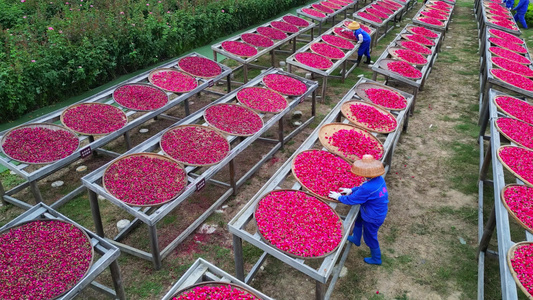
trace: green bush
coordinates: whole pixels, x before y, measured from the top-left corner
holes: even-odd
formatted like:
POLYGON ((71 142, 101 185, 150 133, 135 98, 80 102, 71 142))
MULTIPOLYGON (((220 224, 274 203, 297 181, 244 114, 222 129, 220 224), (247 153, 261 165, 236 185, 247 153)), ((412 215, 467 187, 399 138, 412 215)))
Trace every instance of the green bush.
POLYGON ((164 1, 148 0, 79 0, 62 2, 35 0, 0 0, 0 101, 0 124, 13 119, 31 110, 51 104, 103 84, 119 76, 179 55, 189 50, 206 44, 219 37, 249 26, 297 5, 303 4, 308 0, 199 0, 164 1))

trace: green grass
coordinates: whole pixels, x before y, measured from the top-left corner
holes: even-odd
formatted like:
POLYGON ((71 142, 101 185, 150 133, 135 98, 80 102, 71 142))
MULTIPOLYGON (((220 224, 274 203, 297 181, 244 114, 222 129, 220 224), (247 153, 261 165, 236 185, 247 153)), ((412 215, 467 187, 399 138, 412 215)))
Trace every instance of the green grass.
POLYGON ((10 171, 5 171, 1 173, 0 174, 0 180, 2 183, 6 191, 24 182, 25 182, 25 180, 17 175, 14 175, 10 174, 10 171))

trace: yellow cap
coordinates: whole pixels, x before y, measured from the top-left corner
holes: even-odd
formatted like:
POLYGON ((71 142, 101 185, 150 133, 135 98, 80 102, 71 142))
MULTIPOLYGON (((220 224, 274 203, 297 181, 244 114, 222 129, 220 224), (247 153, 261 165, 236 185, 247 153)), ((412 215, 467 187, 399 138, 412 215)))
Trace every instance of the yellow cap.
POLYGON ((349 24, 348 23, 348 27, 347 25, 348 29, 352 30, 356 30, 360 28, 360 24, 358 22, 354 21, 352 22, 349 24))

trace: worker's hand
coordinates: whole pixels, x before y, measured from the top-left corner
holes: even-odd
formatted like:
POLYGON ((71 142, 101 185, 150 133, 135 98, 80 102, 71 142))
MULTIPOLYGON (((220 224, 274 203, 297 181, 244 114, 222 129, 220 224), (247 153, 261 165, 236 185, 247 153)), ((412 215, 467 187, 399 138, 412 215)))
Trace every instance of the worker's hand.
POLYGON ((352 189, 348 188, 340 188, 340 190, 341 194, 348 195, 350 195, 352 193, 352 189))
POLYGON ((331 190, 328 196, 333 199, 338 200, 341 195, 342 197, 341 193, 336 192, 332 191, 331 190))
POLYGON ((341 32, 345 32, 349 30, 345 29, 344 27, 341 31, 341 32))

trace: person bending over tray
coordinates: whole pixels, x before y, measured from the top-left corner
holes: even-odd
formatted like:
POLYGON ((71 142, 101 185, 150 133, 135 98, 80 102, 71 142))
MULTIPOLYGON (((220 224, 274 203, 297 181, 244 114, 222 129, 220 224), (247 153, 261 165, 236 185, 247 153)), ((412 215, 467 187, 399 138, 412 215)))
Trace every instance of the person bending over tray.
MULTIPOLYGON (((359 22, 354 21, 347 25, 349 30, 353 31, 353 33, 358 42, 356 43, 359 45, 358 52, 358 56, 356 64, 359 65, 364 54, 367 58, 364 64, 369 64, 374 63, 371 61, 370 52, 371 38, 369 34, 361 28, 359 22)), ((346 28, 341 31, 348 31, 346 28)))
POLYGON ((369 264, 382 265, 380 248, 377 236, 378 230, 383 223, 386 217, 388 209, 388 193, 385 181, 382 176, 385 172, 383 164, 372 156, 367 154, 363 156, 361 160, 357 160, 352 164, 351 172, 359 176, 366 177, 366 181, 358 187, 348 188, 340 188, 340 193, 335 191, 330 191, 329 197, 337 200, 345 204, 352 205, 360 204, 360 211, 356 219, 352 235, 347 239, 359 247, 361 243, 361 236, 363 236, 365 242, 370 249, 371 253, 371 257, 364 258, 364 261, 369 264))

